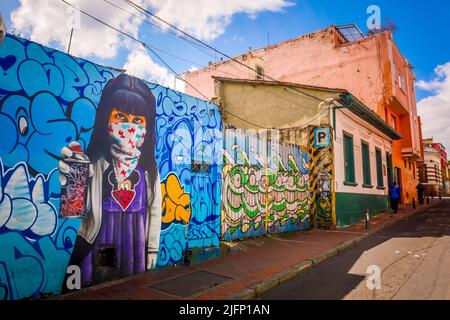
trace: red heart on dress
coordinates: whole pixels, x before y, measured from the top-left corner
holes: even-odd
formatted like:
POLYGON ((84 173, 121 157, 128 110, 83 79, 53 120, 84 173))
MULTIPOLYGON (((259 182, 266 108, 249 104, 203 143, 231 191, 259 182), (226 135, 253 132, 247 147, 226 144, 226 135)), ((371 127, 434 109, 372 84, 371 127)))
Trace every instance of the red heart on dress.
POLYGON ((135 191, 127 190, 117 190, 112 192, 113 197, 125 212, 133 200, 136 194, 136 192, 135 191))

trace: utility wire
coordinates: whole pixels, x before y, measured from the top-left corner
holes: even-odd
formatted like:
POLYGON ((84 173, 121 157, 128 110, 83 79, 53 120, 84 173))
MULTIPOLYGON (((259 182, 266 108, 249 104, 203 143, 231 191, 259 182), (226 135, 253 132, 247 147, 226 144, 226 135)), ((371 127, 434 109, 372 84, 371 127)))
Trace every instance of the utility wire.
MULTIPOLYGON (((168 29, 166 29, 155 23, 150 22, 150 21, 139 16, 108 0, 102 0, 112 6, 150 25, 157 28, 162 31, 170 34, 185 41, 185 42, 189 44, 196 49, 209 56, 210 57, 215 58, 215 56, 207 52, 201 48, 199 44, 192 41, 168 29)), ((209 69, 211 66, 205 66, 200 64, 180 57, 158 48, 154 46, 150 46, 154 49, 166 54, 170 56, 189 63, 200 68, 209 69)), ((215 71, 234 77, 239 78, 239 76, 235 74, 218 69, 215 71)), ((236 69, 240 72, 242 70, 236 69)))
MULTIPOLYGON (((205 51, 200 47, 199 48, 199 44, 193 42, 193 41, 186 38, 168 29, 166 29, 155 23, 150 22, 150 21, 139 16, 108 0, 103 0, 103 1, 112 6, 148 24, 164 32, 166 32, 174 36, 183 40, 198 50, 202 52, 210 57, 214 58, 214 55, 205 51)), ((186 61, 192 63, 194 62, 186 61)))
POLYGON ((139 43, 146 48, 151 52, 173 73, 175 77, 189 85, 193 89, 207 100, 209 100, 208 97, 201 92, 184 79, 178 75, 178 73, 163 60, 152 48, 144 42, 125 32, 101 20, 81 9, 73 5, 65 0, 61 0, 61 1, 89 17, 102 24, 131 39, 139 43))
POLYGON ((195 37, 180 29, 174 25, 163 19, 134 2, 129 0, 123 0, 131 6, 140 11, 143 12, 153 18, 167 25, 191 39, 197 42, 219 54, 220 54, 249 69, 253 71, 257 71, 255 69, 239 61, 223 52, 219 51, 218 49, 213 47, 201 40, 195 37))
MULTIPOLYGON (((112 29, 128 38, 137 42, 147 49, 163 63, 174 75, 178 79, 184 82, 189 85, 192 89, 198 93, 208 101, 210 101, 208 97, 195 87, 193 86, 185 79, 179 76, 177 72, 159 55, 155 51, 151 46, 131 35, 103 21, 70 3, 65 0, 60 0, 63 2, 73 8, 77 10, 96 21, 112 29)), ((254 126, 261 128, 267 129, 271 129, 273 128, 268 128, 257 124, 247 120, 234 114, 228 110, 222 109, 225 112, 237 118, 254 126)), ((169 53, 163 50, 159 49, 168 55, 169 53)), ((312 120, 313 121, 320 116, 321 112, 317 117, 312 120)), ((320 99, 321 102, 325 100, 320 99)), ((175 56, 171 54, 170 54, 170 55, 175 56)))
MULTIPOLYGON (((256 69, 244 63, 213 47, 201 40, 195 37, 180 29, 174 25, 139 5, 134 2, 130 0, 122 0, 139 11, 144 13, 149 16, 169 26, 179 32, 185 35, 191 39, 197 42, 219 54, 220 54, 242 66, 251 70, 254 72, 257 72, 256 69)), ((305 92, 297 88, 293 88, 293 90, 302 94, 310 97, 318 101, 323 102, 324 100, 311 94, 305 92)), ((271 80, 277 82, 281 82, 278 80, 273 78, 265 73, 265 76, 271 80)))
MULTIPOLYGON (((215 56, 203 50, 199 45, 199 44, 192 41, 168 29, 166 29, 155 23, 150 22, 150 21, 139 16, 127 10, 108 0, 102 0, 112 6, 148 24, 172 35, 183 40, 192 46, 196 49, 202 52, 210 57, 215 58, 215 56)), ((186 59, 175 55, 169 52, 163 50, 154 46, 151 46, 152 48, 165 54, 175 58, 189 63, 200 68, 209 69, 211 66, 205 66, 195 62, 186 59)), ((239 76, 235 74, 218 69, 216 71, 230 76, 239 78, 239 76)))
MULTIPOLYGON (((164 32, 167 32, 172 35, 183 40, 195 48, 201 51, 210 57, 214 58, 214 56, 200 48, 198 44, 193 42, 192 41, 181 36, 170 30, 165 29, 157 24, 151 22, 121 7, 116 4, 111 2, 108 0, 102 0, 112 6, 134 17, 139 19, 144 22, 159 29, 164 32)), ((174 58, 187 62, 197 67, 202 68, 208 69, 210 66, 205 66, 178 56, 166 51, 151 45, 149 46, 156 50, 174 58)), ((237 75, 221 70, 217 70, 217 71, 234 77, 238 77, 237 75)))
MULTIPOLYGON (((177 78, 187 84, 208 101, 209 101, 209 98, 196 88, 184 79, 177 74, 175 70, 171 67, 148 45, 144 42, 125 32, 101 20, 81 9, 73 5, 65 0, 60 0, 63 2, 73 8, 77 10, 96 21, 112 29, 128 38, 137 42, 141 44, 156 56, 175 76, 177 78)), ((249 121, 230 112, 226 110, 223 110, 226 112, 237 118, 254 126, 267 129, 271 129, 272 128, 267 128, 254 123, 249 121)))

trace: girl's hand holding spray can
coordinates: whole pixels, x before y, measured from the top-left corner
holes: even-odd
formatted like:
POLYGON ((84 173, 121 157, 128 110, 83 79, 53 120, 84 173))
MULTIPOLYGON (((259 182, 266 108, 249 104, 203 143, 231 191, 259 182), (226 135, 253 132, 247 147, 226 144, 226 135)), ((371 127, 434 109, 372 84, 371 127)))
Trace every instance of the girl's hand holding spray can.
POLYGON ((59 163, 61 190, 60 216, 64 218, 85 218, 85 213, 86 201, 89 178, 93 176, 93 167, 88 157, 84 154, 80 145, 78 142, 71 142, 68 146, 63 148, 61 152, 62 159, 59 163))

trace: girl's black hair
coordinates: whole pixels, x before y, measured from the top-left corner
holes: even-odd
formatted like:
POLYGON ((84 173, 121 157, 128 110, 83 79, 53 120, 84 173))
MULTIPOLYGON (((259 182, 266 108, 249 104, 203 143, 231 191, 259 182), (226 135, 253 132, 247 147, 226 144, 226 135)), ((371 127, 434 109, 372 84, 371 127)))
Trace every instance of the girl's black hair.
POLYGON ((110 150, 112 140, 109 135, 109 118, 114 108, 120 111, 131 114, 145 117, 146 121, 146 129, 147 133, 141 148, 142 154, 138 163, 142 169, 148 172, 151 186, 147 186, 153 188, 157 175, 157 167, 155 157, 155 151, 156 131, 155 127, 156 113, 156 100, 150 89, 143 81, 125 74, 121 74, 116 78, 110 80, 106 85, 104 89, 97 109, 95 123, 90 143, 85 152, 93 164, 102 157, 111 164, 112 158, 110 150))

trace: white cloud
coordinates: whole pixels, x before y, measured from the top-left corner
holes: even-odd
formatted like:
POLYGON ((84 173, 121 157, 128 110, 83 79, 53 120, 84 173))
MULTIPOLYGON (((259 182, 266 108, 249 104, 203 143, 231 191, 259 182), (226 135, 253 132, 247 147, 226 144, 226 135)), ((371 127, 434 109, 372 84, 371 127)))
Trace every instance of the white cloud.
MULTIPOLYGON (((167 86, 174 87, 179 90, 184 90, 184 83, 179 80, 175 81, 174 76, 169 74, 168 70, 152 60, 143 49, 137 48, 136 43, 104 25, 81 13, 59 0, 19 0, 19 6, 11 13, 12 29, 30 39, 46 45, 56 45, 58 49, 65 51, 68 45, 71 28, 75 25, 71 50, 71 54, 84 58, 90 58, 111 59, 116 57, 119 49, 125 48, 128 53, 128 59, 124 66, 130 74, 167 86)), ((262 11, 279 12, 292 5, 288 0, 145 0, 132 0, 137 4, 154 12, 159 16, 187 32, 204 40, 212 40, 223 34, 230 23, 233 15, 240 13, 246 14, 253 18, 262 11)), ((142 21, 100 0, 66 0, 70 3, 103 21, 137 38, 142 21)), ((107 0, 129 11, 134 10, 122 0, 107 0)))
POLYGON ((135 48, 128 56, 127 60, 124 66, 127 74, 152 82, 153 82, 169 87, 174 88, 174 76, 165 68, 154 62, 144 49, 139 48, 135 48))
POLYGON ((435 78, 428 82, 424 81, 418 81, 416 85, 419 88, 423 90, 430 91, 432 95, 419 101, 418 104, 418 112, 422 119, 422 128, 424 138, 432 136, 436 142, 440 142, 444 144, 447 150, 450 151, 450 77, 450 62, 443 65, 440 65, 435 68, 435 78))
MULTIPOLYGON (((60 0, 20 0, 19 7, 11 13, 12 28, 18 33, 22 34, 34 41, 47 45, 51 42, 56 42, 60 49, 67 50, 71 28, 74 27, 74 32, 71 50, 72 54, 83 57, 95 56, 101 58, 114 58, 120 46, 124 44, 124 38, 115 31, 72 8, 60 0)), ((92 0, 66 0, 70 3, 103 21, 137 37, 141 21, 118 9, 102 1, 92 0)), ((113 3, 120 4, 123 8, 123 3, 118 0, 109 0, 113 3)), ((142 5, 142 0, 134 0, 142 5)))
POLYGON ((251 18, 255 18, 257 14, 264 11, 279 12, 283 9, 294 4, 284 0, 191 0, 147 0, 158 16, 168 21, 184 31, 192 34, 204 40, 212 40, 223 34, 226 28, 230 23, 233 15, 240 13, 248 14, 251 18))

